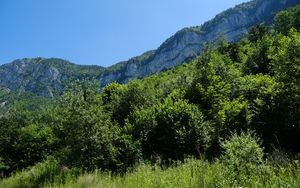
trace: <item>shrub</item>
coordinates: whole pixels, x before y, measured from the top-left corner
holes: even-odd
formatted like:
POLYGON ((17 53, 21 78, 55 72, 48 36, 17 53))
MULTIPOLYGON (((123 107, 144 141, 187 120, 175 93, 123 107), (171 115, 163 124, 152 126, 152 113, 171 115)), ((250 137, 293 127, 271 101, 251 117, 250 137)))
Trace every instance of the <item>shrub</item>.
POLYGON ((198 155, 206 149, 210 141, 210 134, 212 130, 212 127, 209 122, 205 121, 203 116, 197 106, 189 104, 183 100, 173 100, 172 97, 168 97, 163 103, 160 103, 152 107, 135 111, 131 118, 130 122, 127 123, 127 127, 132 129, 132 131, 134 138, 141 141, 142 150, 144 155, 148 157, 157 157, 160 159, 183 159, 185 155, 198 155))
POLYGON ((229 175, 234 177, 236 177, 232 179, 240 182, 246 180, 250 175, 256 171, 256 166, 260 165, 263 161, 264 154, 263 149, 260 145, 260 139, 256 137, 253 132, 243 132, 239 135, 236 133, 232 134, 231 138, 222 142, 221 146, 224 150, 223 154, 222 159, 229 173, 229 175))

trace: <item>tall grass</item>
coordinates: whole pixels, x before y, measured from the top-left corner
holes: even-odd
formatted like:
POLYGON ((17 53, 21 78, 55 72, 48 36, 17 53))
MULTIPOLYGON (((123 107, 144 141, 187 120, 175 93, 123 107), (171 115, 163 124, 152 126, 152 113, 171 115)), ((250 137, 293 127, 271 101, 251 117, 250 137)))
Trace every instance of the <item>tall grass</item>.
POLYGON ((165 169, 155 165, 140 164, 134 172, 128 172, 122 175, 114 175, 109 172, 102 172, 96 171, 92 173, 82 173, 79 175, 79 171, 69 170, 63 173, 57 162, 49 161, 37 165, 29 170, 17 173, 11 177, 0 182, 0 187, 49 187, 54 188, 58 187, 71 188, 127 188, 137 187, 140 188, 157 187, 161 188, 174 187, 183 188, 188 187, 192 188, 197 187, 254 187, 300 187, 300 165, 299 161, 294 161, 285 167, 273 166, 266 163, 258 166, 250 175, 248 172, 244 179, 237 179, 233 176, 234 172, 229 171, 223 163, 219 162, 210 163, 206 161, 190 159, 182 163, 177 163, 170 167, 165 169))
POLYGON ((14 174, 10 177, 6 179, 0 180, 0 188, 36 188, 45 187, 45 185, 58 184, 56 185, 63 184, 74 179, 80 175, 81 171, 77 169, 74 169, 70 170, 60 166, 58 162, 55 159, 51 158, 46 161, 45 162, 36 164, 35 166, 25 170, 18 172, 14 174))

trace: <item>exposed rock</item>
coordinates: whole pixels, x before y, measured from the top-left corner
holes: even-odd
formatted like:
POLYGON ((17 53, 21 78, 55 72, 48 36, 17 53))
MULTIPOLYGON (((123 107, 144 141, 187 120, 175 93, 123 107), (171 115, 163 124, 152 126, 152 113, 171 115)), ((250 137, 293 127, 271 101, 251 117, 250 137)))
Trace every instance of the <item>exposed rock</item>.
POLYGON ((8 88, 12 90, 27 91, 32 92, 38 95, 43 96, 49 96, 51 97, 60 92, 68 82, 70 79, 75 78, 81 77, 86 73, 91 76, 93 75, 96 76, 100 74, 103 68, 104 67, 93 67, 93 69, 89 68, 92 66, 86 66, 76 65, 64 60, 51 58, 52 59, 33 58, 35 59, 27 59, 15 60, 14 62, 0 66, 0 86, 8 88))
POLYGON ((17 60, 9 64, 0 66, 0 85, 13 90, 29 91, 41 96, 52 96, 61 92, 64 87, 72 78, 81 79, 85 76, 92 77, 96 77, 99 81, 102 87, 114 81, 125 83, 135 78, 141 78, 180 65, 186 61, 195 57, 201 53, 203 49, 203 45, 208 42, 212 42, 224 37, 230 41, 234 41, 238 40, 242 33, 246 32, 251 27, 261 23, 272 24, 274 15, 281 10, 300 3, 300 0, 257 0, 242 4, 227 10, 218 15, 213 19, 200 26, 183 29, 168 39, 156 50, 147 52, 139 56, 107 68, 96 66, 88 66, 76 65, 64 60, 51 58, 49 59, 38 58, 17 60))
POLYGON ((7 102, 6 101, 4 102, 0 102, 0 108, 4 108, 7 102))
POLYGON ((226 11, 216 16, 215 18, 201 26, 183 29, 167 40, 150 56, 142 61, 134 64, 130 63, 123 63, 127 66, 120 68, 109 74, 102 75, 99 80, 103 86, 113 81, 117 81, 125 83, 129 80, 136 78, 141 78, 145 76, 165 70, 181 64, 187 60, 193 58, 202 52, 203 44, 217 40, 221 37, 225 37, 229 41, 237 41, 243 32, 244 33, 251 27, 260 23, 271 24, 276 13, 286 8, 300 3, 300 0, 256 0, 248 3, 244 3, 226 11), (135 66, 135 64, 139 64, 142 66, 135 66))

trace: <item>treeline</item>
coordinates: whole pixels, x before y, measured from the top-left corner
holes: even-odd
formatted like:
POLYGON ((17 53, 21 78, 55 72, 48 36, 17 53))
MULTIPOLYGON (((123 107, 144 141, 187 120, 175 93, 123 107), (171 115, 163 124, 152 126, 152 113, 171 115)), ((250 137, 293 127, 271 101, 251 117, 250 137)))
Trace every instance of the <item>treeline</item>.
POLYGON ((54 101, 34 110, 28 110, 26 103, 20 103, 10 110, 9 114, 0 118, 0 169, 2 175, 8 175, 12 172, 31 166, 52 156, 63 166, 91 171, 98 169, 116 172, 124 172, 141 161, 150 161, 168 165, 173 160, 183 160, 189 156, 211 159, 219 158, 221 153, 239 149, 242 145, 234 145, 235 142, 248 144, 252 153, 247 151, 243 153, 234 152, 227 155, 231 161, 230 156, 239 155, 248 158, 250 162, 260 163, 265 153, 270 153, 278 148, 292 154, 297 154, 300 150, 300 84, 300 5, 277 14, 275 25, 271 27, 259 25, 249 30, 247 37, 236 43, 221 41, 214 46, 208 45, 205 52, 191 63, 183 65, 172 70, 140 80, 133 81, 126 85, 115 83, 108 85, 99 92, 97 82, 90 79, 77 81, 70 85, 63 95, 54 101), (261 137, 262 146, 258 147, 258 139, 250 137, 261 137))

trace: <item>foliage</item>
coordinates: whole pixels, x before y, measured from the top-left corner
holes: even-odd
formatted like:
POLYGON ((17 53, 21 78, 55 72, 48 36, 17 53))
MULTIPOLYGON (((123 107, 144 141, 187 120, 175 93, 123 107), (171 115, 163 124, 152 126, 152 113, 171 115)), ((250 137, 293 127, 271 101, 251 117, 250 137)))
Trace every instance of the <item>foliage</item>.
POLYGON ((249 41, 254 43, 260 40, 268 33, 268 29, 265 25, 261 24, 260 24, 258 25, 257 25, 249 29, 248 36, 249 41))
POLYGON ((108 107, 110 110, 112 114, 112 119, 116 121, 122 126, 124 125, 125 120, 132 111, 139 106, 146 105, 148 101, 149 103, 148 93, 147 93, 143 91, 143 87, 140 82, 134 81, 133 81, 126 87, 122 87, 122 85, 114 84, 109 85, 103 89, 104 93, 103 92, 103 97, 108 99, 105 99, 105 103, 107 103, 108 107))
POLYGON ((281 11, 280 14, 279 12, 275 18, 276 22, 275 26, 276 30, 284 34, 288 34, 288 31, 292 28, 294 28, 298 30, 299 32, 300 26, 300 7, 299 5, 294 7, 287 9, 289 10, 281 11))
MULTIPOLYGON (((8 103, 8 108, 0 116, 0 176, 6 176, 34 165, 31 169, 43 169, 46 165, 46 172, 37 170, 37 175, 31 175, 31 171, 18 172, 10 178, 1 181, 0 186, 20 187, 20 183, 30 186, 84 187, 100 185, 110 187, 154 187, 178 187, 186 185, 193 187, 237 187, 241 186, 268 187, 299 186, 299 162, 287 159, 284 166, 264 161, 264 152, 271 153, 276 147, 295 155, 299 154, 300 130, 300 60, 300 35, 297 29, 299 6, 281 13, 277 17, 275 27, 269 29, 262 25, 252 28, 245 39, 234 43, 223 41, 217 46, 208 46, 205 52, 192 62, 146 78, 132 81, 127 84, 111 83, 99 91, 98 82, 88 77, 75 80, 60 97, 51 100, 30 95, 15 94, 5 89, 0 90, 0 105, 8 103), (69 176, 59 179, 60 166, 86 172, 78 178, 69 176), (189 160, 182 164, 174 161, 178 160, 182 162, 188 155, 202 160, 189 160), (159 162, 160 166, 143 165, 149 161, 159 162), (50 156, 54 157, 54 167, 46 160, 50 156), (253 130, 261 139, 250 133, 246 130, 253 130), (49 179, 38 179, 49 175, 49 179), (205 161, 206 156, 210 162, 205 161)), ((152 58, 151 52, 136 61, 152 58)), ((281 158, 274 151, 270 158, 281 158)), ((36 63, 44 60, 39 58, 36 63)))
POLYGON ((260 140, 253 135, 253 133, 247 132, 243 132, 239 135, 236 133, 233 134, 230 139, 226 140, 221 143, 222 148, 224 151, 222 158, 229 174, 235 179, 240 182, 241 181, 246 181, 252 173, 256 172, 256 167, 263 163, 263 158, 264 152, 260 145, 260 140))
POLYGON ((38 164, 34 167, 25 171, 16 174, 9 178, 4 180, 0 180, 0 187, 9 187, 13 188, 24 187, 45 187, 75 188, 92 187, 96 188, 107 187, 118 187, 122 188, 141 187, 149 188, 154 187, 207 187, 211 188, 220 187, 291 187, 298 187, 300 180, 300 166, 299 161, 294 161, 290 163, 284 168, 273 167, 266 164, 261 164, 257 166, 257 171, 250 176, 244 181, 236 181, 232 180, 226 171, 227 166, 219 161, 212 163, 202 160, 187 159, 184 163, 179 162, 175 163, 168 169, 164 169, 156 165, 140 164, 134 172, 127 172, 122 175, 115 175, 108 172, 102 172, 96 171, 92 173, 83 173, 77 170, 70 170, 61 168, 56 161, 49 161, 38 164))
POLYGON ((34 188, 43 187, 47 184, 62 184, 71 180, 78 176, 82 173, 79 169, 73 169, 71 170, 66 167, 60 165, 58 161, 53 158, 50 158, 45 161, 40 163, 38 163, 33 167, 23 171, 15 173, 13 176, 7 179, 0 181, 0 187, 23 188, 34 188))
POLYGON ((1 126, 0 128, 1 132, 0 139, 0 157, 4 163, 6 167, 1 169, 1 174, 6 174, 14 170, 21 169, 40 161, 43 160, 55 150, 55 146, 57 139, 53 132, 51 128, 44 124, 40 124, 32 119, 34 116, 31 112, 27 111, 20 107, 17 111, 12 112, 7 116, 1 118, 0 121, 1 126))
POLYGON ((88 170, 100 169, 120 170, 119 168, 126 168, 126 165, 129 165, 135 162, 138 153, 135 149, 136 147, 131 141, 130 135, 121 135, 123 134, 121 129, 110 121, 109 115, 104 112, 100 95, 97 92, 97 85, 92 85, 96 82, 90 82, 87 80, 83 80, 82 83, 76 83, 72 86, 71 90, 63 95, 60 104, 56 110, 55 121, 57 134, 61 139, 61 143, 62 149, 59 155, 62 160, 68 165, 82 168, 88 170), (124 155, 127 150, 127 157, 119 155, 124 155), (122 158, 123 160, 118 160, 118 158, 122 158))
POLYGON ((150 157, 154 157, 162 159, 183 159, 185 155, 198 155, 206 149, 210 140, 210 133, 212 129, 211 125, 207 122, 205 122, 202 113, 198 110, 197 106, 188 104, 187 102, 181 99, 176 99, 181 95, 179 90, 175 90, 163 103, 159 103, 149 108, 146 108, 135 112, 132 116, 127 124, 128 129, 132 129, 132 133, 137 140, 140 140, 142 146, 142 150, 145 156, 150 157))

